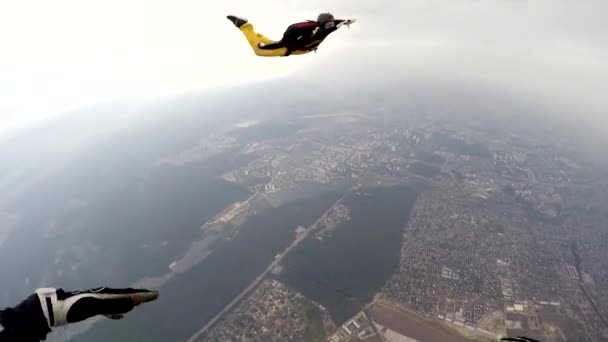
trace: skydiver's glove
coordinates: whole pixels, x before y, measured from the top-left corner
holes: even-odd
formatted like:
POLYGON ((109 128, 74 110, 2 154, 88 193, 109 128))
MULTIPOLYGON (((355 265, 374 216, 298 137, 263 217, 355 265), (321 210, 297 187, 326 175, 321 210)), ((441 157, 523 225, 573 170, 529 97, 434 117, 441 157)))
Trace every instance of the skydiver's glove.
POLYGON ((103 315, 112 319, 118 319, 138 305, 158 298, 158 292, 141 289, 115 289, 103 287, 84 291, 68 292, 61 289, 47 288, 39 289, 25 300, 15 307, 0 311, 0 324, 4 330, 0 334, 0 342, 9 341, 43 341, 52 328, 85 320, 98 315, 103 315), (11 339, 6 339, 6 335, 11 339))
POLYGON ((338 28, 339 28, 344 25, 350 28, 350 25, 356 22, 357 20, 353 18, 354 19, 350 19, 342 20, 335 26, 338 28))
POLYGON ((141 289, 116 289, 101 287, 101 288, 72 292, 66 292, 60 289, 56 290, 52 288, 44 289, 38 289, 36 293, 40 301, 43 311, 50 328, 84 320, 97 315, 104 315, 113 319, 121 319, 125 313, 129 312, 136 306, 142 303, 154 300, 158 297, 158 292, 141 289))

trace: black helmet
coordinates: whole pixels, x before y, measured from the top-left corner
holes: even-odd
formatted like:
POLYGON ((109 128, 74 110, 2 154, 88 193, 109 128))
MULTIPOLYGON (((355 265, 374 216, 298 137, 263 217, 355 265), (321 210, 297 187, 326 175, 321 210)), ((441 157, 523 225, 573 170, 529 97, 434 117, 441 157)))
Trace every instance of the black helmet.
POLYGON ((317 23, 321 26, 329 22, 333 22, 335 18, 334 17, 331 13, 322 13, 318 15, 317 19, 317 23))

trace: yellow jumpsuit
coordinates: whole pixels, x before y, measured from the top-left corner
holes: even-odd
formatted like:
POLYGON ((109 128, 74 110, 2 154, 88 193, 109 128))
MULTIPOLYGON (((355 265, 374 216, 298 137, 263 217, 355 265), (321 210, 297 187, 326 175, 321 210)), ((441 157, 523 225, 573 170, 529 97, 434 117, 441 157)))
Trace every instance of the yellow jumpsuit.
MULTIPOLYGON (((260 43, 264 45, 272 44, 276 42, 266 37, 261 34, 255 32, 252 23, 247 23, 242 25, 239 29, 244 35, 254 52, 258 56, 267 57, 271 57, 284 56, 289 50, 285 47, 274 49, 263 49, 259 47, 260 43)), ((309 53, 312 50, 294 50, 290 55, 300 55, 309 53)), ((321 41, 316 41, 312 44, 310 44, 311 48, 314 45, 318 45, 321 41)))

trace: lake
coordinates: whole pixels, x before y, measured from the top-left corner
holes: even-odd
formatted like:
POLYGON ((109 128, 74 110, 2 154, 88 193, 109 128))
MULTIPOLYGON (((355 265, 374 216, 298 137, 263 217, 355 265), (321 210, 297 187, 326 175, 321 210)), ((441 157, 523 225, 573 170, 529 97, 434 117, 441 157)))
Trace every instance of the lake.
POLYGON ((417 194, 414 190, 404 185, 391 188, 362 189, 349 195, 342 203, 351 208, 351 220, 341 223, 330 238, 319 240, 312 235, 300 244, 283 262, 284 269, 279 278, 305 295, 326 307, 337 324, 341 324, 360 310, 381 288, 389 277, 398 267, 400 258, 401 236, 417 194))

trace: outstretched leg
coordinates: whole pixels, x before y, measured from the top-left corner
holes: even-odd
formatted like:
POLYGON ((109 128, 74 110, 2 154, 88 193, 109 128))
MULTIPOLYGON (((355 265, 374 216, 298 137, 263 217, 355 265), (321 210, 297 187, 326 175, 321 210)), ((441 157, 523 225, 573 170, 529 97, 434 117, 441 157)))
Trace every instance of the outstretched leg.
POLYGON ((234 16, 227 16, 227 17, 244 35, 256 55, 264 57, 269 57, 284 56, 287 52, 287 48, 267 49, 261 49, 259 44, 267 45, 277 43, 261 34, 255 32, 252 24, 247 21, 247 19, 234 16))

